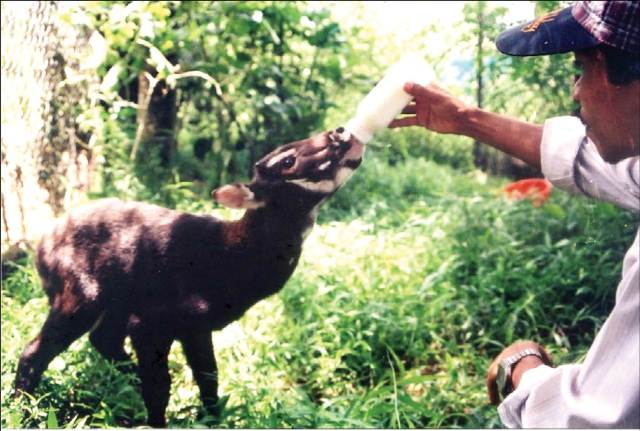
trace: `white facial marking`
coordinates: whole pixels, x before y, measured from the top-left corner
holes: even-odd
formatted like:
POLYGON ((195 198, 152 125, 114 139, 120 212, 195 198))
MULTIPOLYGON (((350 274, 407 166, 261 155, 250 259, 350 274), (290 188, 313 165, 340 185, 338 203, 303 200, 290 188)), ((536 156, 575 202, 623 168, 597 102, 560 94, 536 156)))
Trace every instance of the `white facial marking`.
POLYGON ((330 193, 335 190, 336 186, 333 180, 323 180, 318 182, 314 182, 302 179, 296 179, 292 180, 288 180, 288 182, 293 183, 309 191, 325 193, 330 193))
POLYGON ((267 167, 269 168, 273 167, 277 163, 290 155, 294 154, 296 151, 295 149, 291 149, 289 150, 284 152, 276 156, 269 160, 268 164, 267 162, 267 167))
POLYGON ((325 162, 318 167, 318 170, 322 171, 326 169, 331 165, 332 161, 330 160, 325 162))
POLYGON ((339 169, 336 175, 336 179, 335 181, 338 187, 342 185, 350 178, 353 173, 353 170, 349 168, 344 167, 339 169))

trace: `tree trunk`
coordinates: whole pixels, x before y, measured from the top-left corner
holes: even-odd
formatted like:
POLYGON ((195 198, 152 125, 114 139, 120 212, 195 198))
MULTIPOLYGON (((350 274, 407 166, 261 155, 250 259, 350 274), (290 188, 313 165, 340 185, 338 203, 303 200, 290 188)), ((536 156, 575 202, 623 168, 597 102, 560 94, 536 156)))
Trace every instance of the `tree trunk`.
MULTIPOLYGON (((540 172, 521 161, 504 153, 488 148, 479 141, 475 141, 473 150, 474 162, 475 166, 480 169, 491 173, 495 175, 500 175, 518 179, 528 177, 541 176, 540 172)), ((480 1, 476 3, 476 15, 478 26, 476 52, 475 62, 476 66, 476 102, 478 107, 482 108, 484 104, 484 52, 483 47, 485 39, 485 31, 488 24, 485 12, 487 7, 485 2, 480 1)))
MULTIPOLYGON (((481 2, 477 2, 478 35, 476 51, 476 79, 477 83, 476 94, 476 100, 478 108, 483 108, 483 82, 484 64, 483 60, 484 26, 484 11, 485 5, 481 2)), ((486 152, 481 142, 476 140, 474 143, 474 162, 475 166, 483 170, 487 169, 487 161, 486 152)))
POLYGON ((139 151, 143 154, 159 154, 161 166, 168 167, 176 150, 175 128, 177 117, 177 91, 170 88, 164 80, 158 81, 155 87, 151 90, 149 80, 141 73, 138 78, 138 101, 139 105, 138 116, 138 125, 143 128, 140 137, 140 147, 139 151), (149 98, 149 91, 153 92, 149 98), (148 105, 144 105, 148 99, 148 105))

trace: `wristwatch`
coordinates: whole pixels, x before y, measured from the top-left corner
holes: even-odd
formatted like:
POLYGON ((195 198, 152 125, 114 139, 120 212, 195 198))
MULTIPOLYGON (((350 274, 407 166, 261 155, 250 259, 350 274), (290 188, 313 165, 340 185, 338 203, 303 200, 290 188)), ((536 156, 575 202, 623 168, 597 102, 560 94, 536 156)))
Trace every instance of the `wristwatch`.
POLYGON ((526 348, 504 359, 499 363, 497 372, 496 381, 497 388, 504 400, 514 389, 512 381, 512 368, 522 359, 528 356, 536 356, 544 362, 541 354, 537 349, 531 348, 526 348))

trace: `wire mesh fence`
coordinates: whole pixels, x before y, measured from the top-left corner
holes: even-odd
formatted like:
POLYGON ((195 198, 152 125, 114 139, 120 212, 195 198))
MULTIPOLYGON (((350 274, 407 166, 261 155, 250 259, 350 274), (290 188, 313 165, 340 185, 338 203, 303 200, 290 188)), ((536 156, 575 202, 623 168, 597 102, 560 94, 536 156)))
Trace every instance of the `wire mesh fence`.
POLYGON ((2 219, 2 254, 12 245, 36 239, 55 217, 86 191, 90 180, 91 157, 90 136, 81 132, 76 119, 78 107, 86 103, 87 80, 70 81, 67 76, 81 68, 81 54, 90 49, 88 35, 77 26, 67 25, 60 18, 60 13, 71 6, 63 2, 39 1, 2 2, 1 57, 1 80, 2 102, 1 107, 2 219))

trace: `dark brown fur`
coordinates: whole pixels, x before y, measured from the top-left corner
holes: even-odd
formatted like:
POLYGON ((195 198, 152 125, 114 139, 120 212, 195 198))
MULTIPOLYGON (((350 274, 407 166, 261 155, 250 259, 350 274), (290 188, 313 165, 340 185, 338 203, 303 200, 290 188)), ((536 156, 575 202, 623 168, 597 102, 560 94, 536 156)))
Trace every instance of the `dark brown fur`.
POLYGON ((316 208, 330 193, 313 192, 287 182, 287 178, 309 178, 320 163, 319 155, 329 154, 333 167, 321 169, 322 179, 341 176, 336 173, 348 164, 357 166, 359 159, 344 156, 352 148, 349 142, 331 146, 327 133, 314 138, 288 145, 286 149, 299 148, 296 153, 299 159, 286 177, 284 168, 269 162, 269 155, 258 164, 254 180, 247 186, 225 186, 220 198, 235 202, 247 202, 244 217, 237 221, 222 221, 213 217, 183 213, 148 204, 111 199, 99 201, 71 215, 40 243, 37 253, 37 266, 52 307, 41 332, 25 349, 20 359, 15 384, 18 391, 33 392, 50 361, 84 333, 89 332, 92 345, 107 358, 117 362, 131 359, 124 349, 124 340, 129 335, 138 358, 138 368, 150 426, 165 426, 165 410, 168 402, 170 382, 167 359, 172 342, 180 339, 206 407, 214 413, 217 400, 217 372, 210 331, 220 329, 239 317, 256 302, 280 290, 293 272, 300 256, 304 232, 314 224, 316 208))

